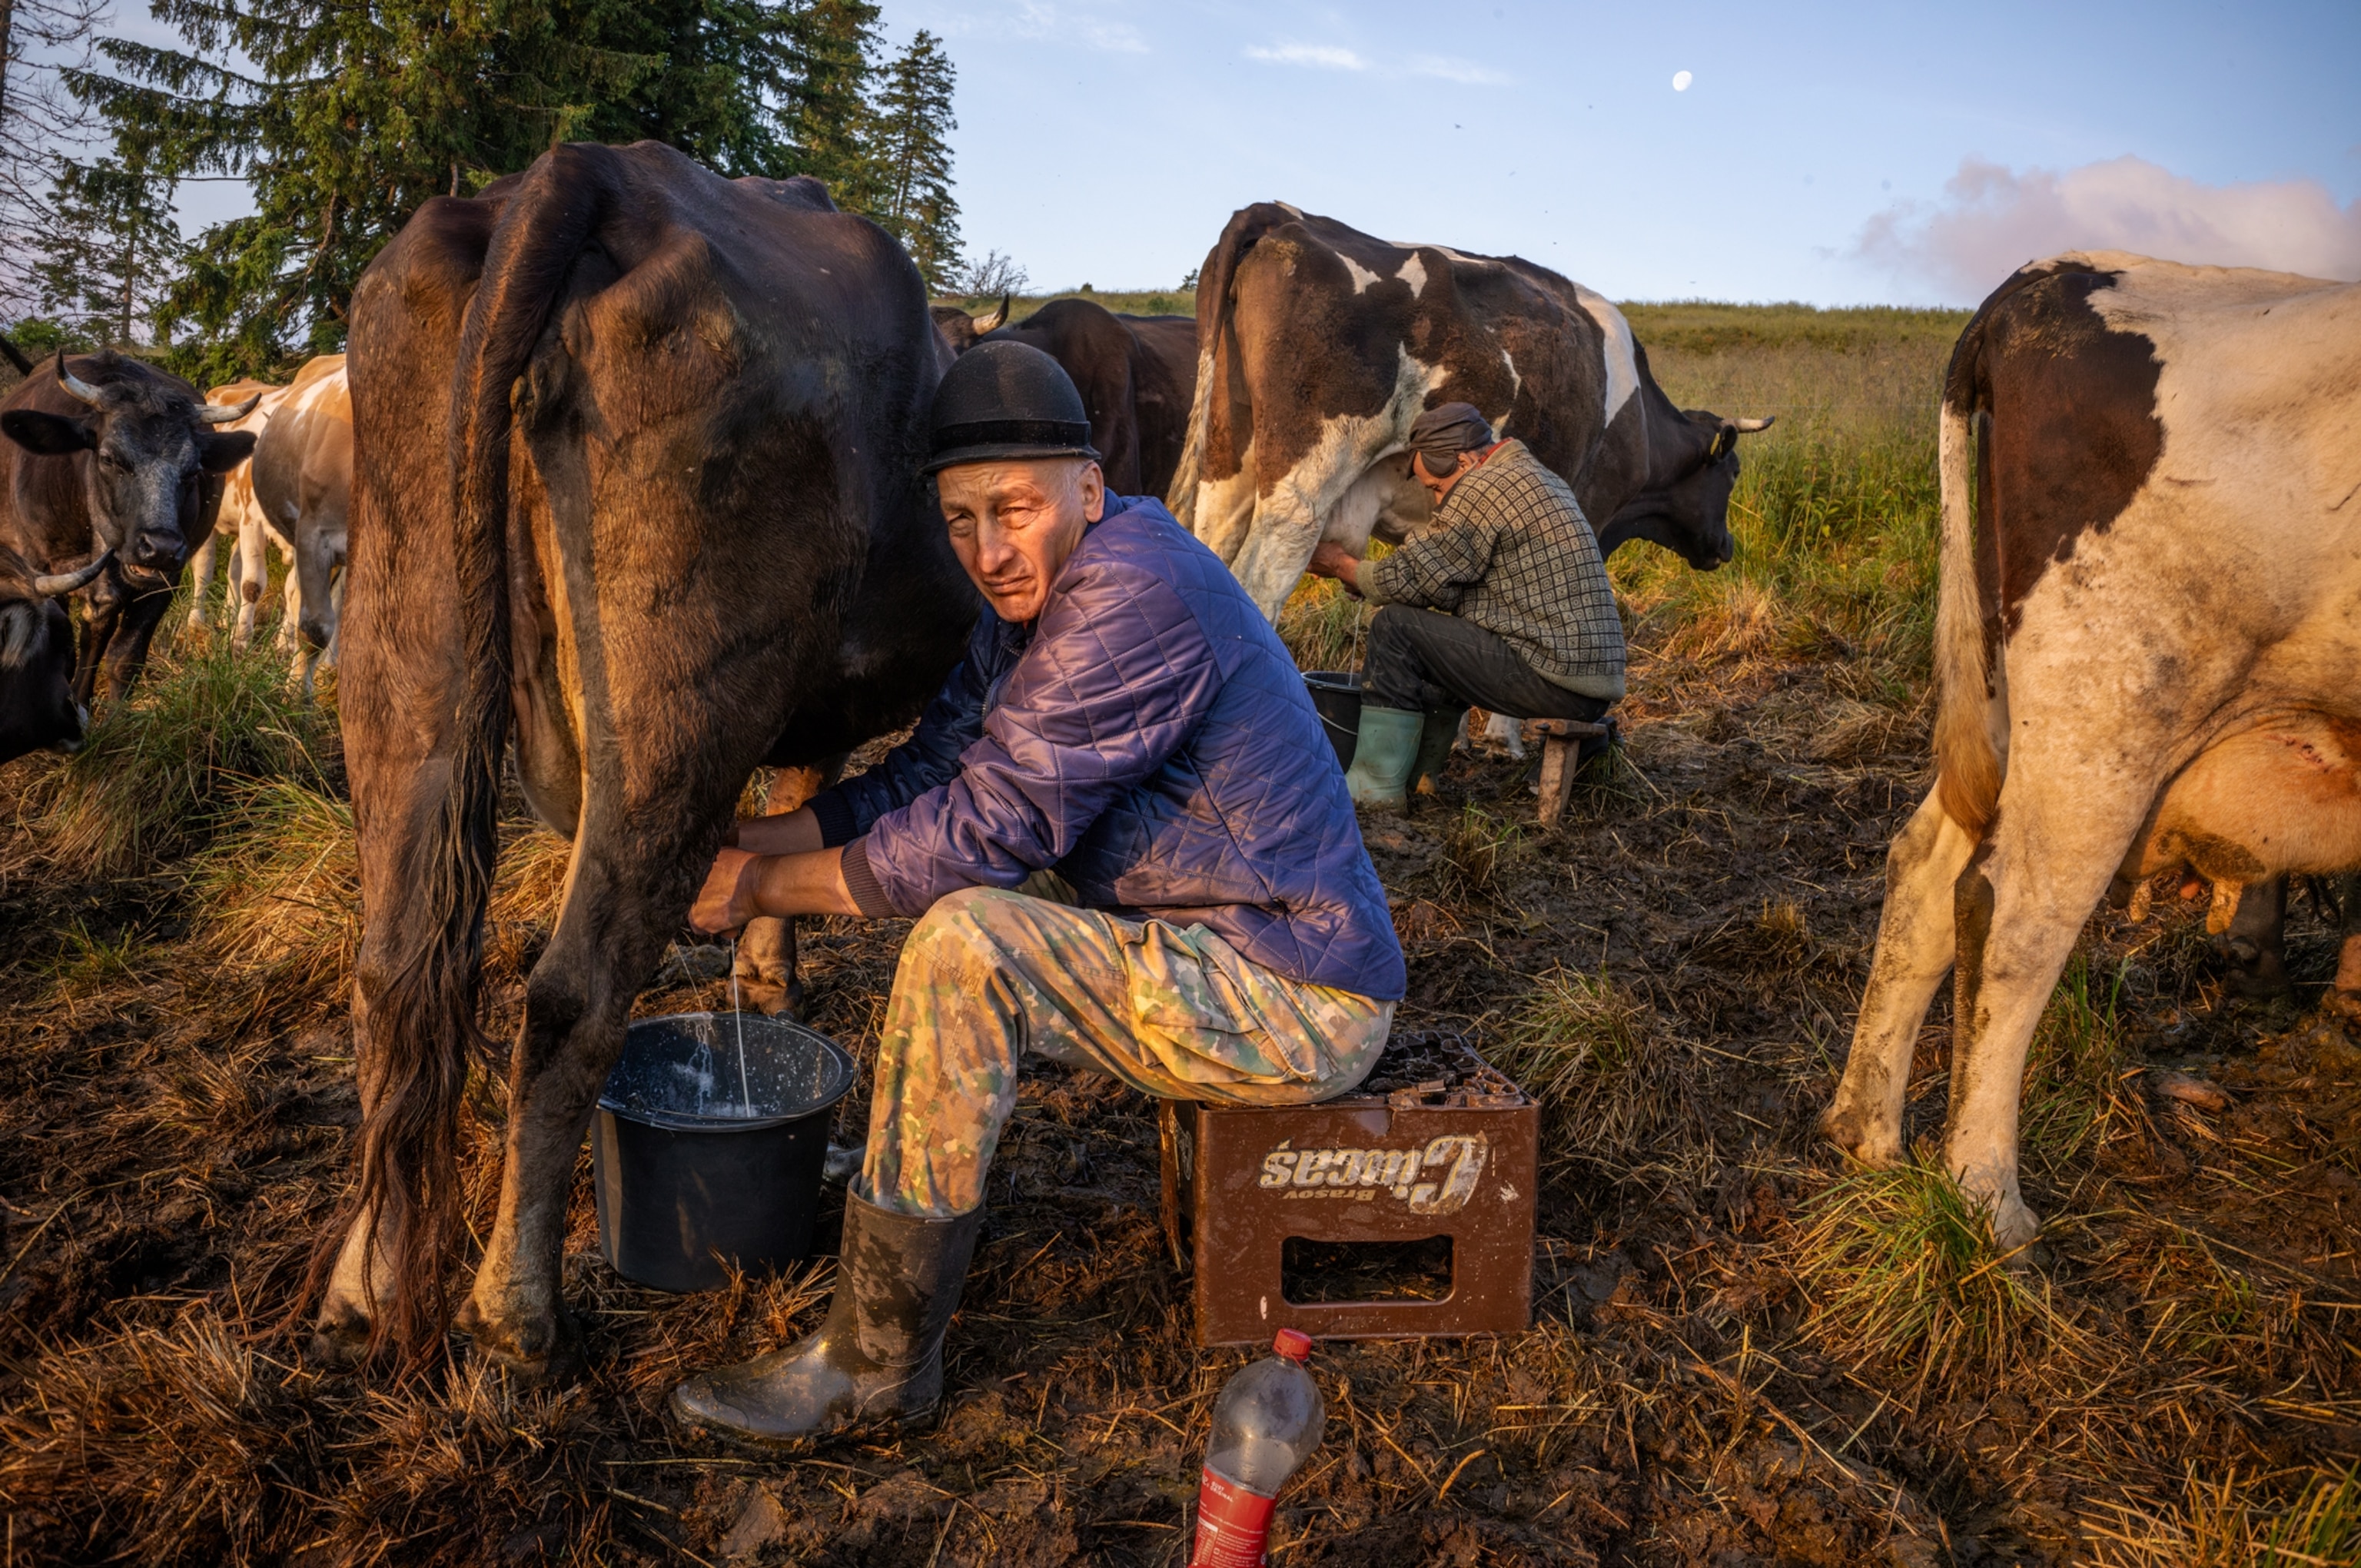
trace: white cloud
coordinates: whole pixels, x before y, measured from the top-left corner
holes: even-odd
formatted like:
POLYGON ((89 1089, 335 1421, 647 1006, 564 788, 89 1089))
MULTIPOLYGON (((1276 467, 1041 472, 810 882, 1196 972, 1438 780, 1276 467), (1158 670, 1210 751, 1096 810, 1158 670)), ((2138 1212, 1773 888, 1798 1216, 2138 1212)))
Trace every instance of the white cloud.
POLYGON ((2309 179, 2208 185, 2127 155, 2059 173, 2037 169, 2019 173, 1977 158, 1964 158, 1939 203, 1902 203, 1869 219, 1856 240, 1854 254, 1903 274, 1937 283, 1956 300, 1980 299, 2026 262, 2070 249, 2116 248, 2196 264, 2257 267, 2342 280, 2361 278, 2361 201, 2341 208, 2325 187, 2309 179))
POLYGON ((1011 16, 995 21, 978 16, 963 18, 960 25, 944 25, 946 34, 994 30, 1011 32, 1021 37, 1079 44, 1105 52, 1137 54, 1149 53, 1148 42, 1133 25, 1092 15, 1085 10, 1047 3, 1043 0, 1020 0, 1011 16))
POLYGON ((1438 78, 1457 83, 1472 85, 1502 84, 1510 80, 1505 74, 1450 57, 1433 57, 1415 62, 1410 67, 1411 74, 1438 78))
POLYGON ((1244 51, 1246 57, 1262 63, 1349 72, 1374 72, 1386 76, 1410 75, 1430 77, 1466 85, 1503 83, 1507 76, 1468 61, 1450 57, 1428 57, 1402 66, 1380 64, 1346 47, 1289 41, 1271 45, 1248 45, 1244 51))
POLYGON ((1363 71, 1369 69, 1369 62, 1354 50, 1337 46, 1317 45, 1290 42, 1272 46, 1250 45, 1244 50, 1248 58, 1266 63, 1297 65, 1318 69, 1349 71, 1363 71))

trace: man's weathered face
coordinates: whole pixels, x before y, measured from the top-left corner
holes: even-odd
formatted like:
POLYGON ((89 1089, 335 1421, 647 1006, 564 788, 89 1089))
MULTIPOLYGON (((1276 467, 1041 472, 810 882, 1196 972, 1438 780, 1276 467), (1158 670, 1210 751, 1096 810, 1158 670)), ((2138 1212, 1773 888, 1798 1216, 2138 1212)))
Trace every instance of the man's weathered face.
POLYGON ((1466 469, 1467 454, 1461 453, 1449 461, 1447 471, 1439 475, 1428 466, 1429 458, 1425 453, 1413 453, 1412 476, 1430 495, 1433 502, 1439 505, 1466 469))
POLYGON ((953 547, 964 569, 1004 620, 1027 622, 1039 615, 1050 587, 1090 523, 1104 515, 1105 488, 1097 463, 1079 458, 1048 458, 961 465, 937 475, 939 499, 953 547))

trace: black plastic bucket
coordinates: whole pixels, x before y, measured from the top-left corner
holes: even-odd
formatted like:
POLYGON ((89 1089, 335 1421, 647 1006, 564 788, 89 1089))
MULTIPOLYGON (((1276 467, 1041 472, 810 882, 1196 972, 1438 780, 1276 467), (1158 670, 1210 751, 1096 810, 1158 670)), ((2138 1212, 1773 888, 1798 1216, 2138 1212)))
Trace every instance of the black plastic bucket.
POLYGON ((1356 673, 1319 671, 1305 673, 1304 679, 1341 765, 1349 768, 1356 751, 1361 705, 1360 679, 1356 673))
POLYGON ((855 1081, 855 1064, 833 1041, 800 1025, 755 1014, 697 1013, 642 1020, 629 1026, 621 1057, 601 1092, 592 1131, 597 1207, 603 1256, 620 1275, 660 1289, 684 1292, 719 1287, 728 1281, 723 1258, 747 1272, 763 1273, 809 1255, 833 1108, 855 1081))

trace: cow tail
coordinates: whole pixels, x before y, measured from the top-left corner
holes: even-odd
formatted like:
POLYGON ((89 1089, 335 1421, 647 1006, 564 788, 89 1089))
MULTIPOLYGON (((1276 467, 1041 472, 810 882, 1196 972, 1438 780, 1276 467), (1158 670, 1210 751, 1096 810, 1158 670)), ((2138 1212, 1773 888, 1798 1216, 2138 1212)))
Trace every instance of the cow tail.
POLYGON ((1999 651, 1987 645, 1985 610, 1977 569, 1976 493, 1978 391, 1984 321, 1981 312, 1964 332, 1954 352, 1946 380, 1939 419, 1940 546, 1935 655, 1938 704, 1935 735, 1938 797, 1945 813, 1972 836, 1980 837, 1993 817, 2003 781, 2003 760, 1993 736, 2005 729, 2005 714, 1996 711, 2005 701, 1993 684, 1993 663, 1999 651))
POLYGON ((422 855, 426 937, 368 1001, 371 1040, 357 1204, 392 1273, 391 1310, 371 1324, 374 1338, 393 1343, 412 1368, 435 1354, 449 1319, 448 1281, 465 1227, 457 1166, 458 1119, 469 1061, 483 1040, 476 1016, 483 929, 499 851, 499 784, 511 703, 508 549, 511 390, 537 345, 567 272, 608 203, 595 149, 561 145, 538 160, 501 213, 465 317, 450 394, 447 433, 449 502, 464 652, 448 786, 422 855))
POLYGON ((1237 265, 1268 230, 1301 216, 1272 203, 1256 203, 1235 213, 1200 268, 1196 296, 1199 355, 1196 381, 1183 451, 1166 498, 1169 511, 1186 528, 1197 532, 1194 510, 1208 447, 1217 375, 1227 378, 1236 345, 1229 341, 1233 326, 1231 289, 1237 265))

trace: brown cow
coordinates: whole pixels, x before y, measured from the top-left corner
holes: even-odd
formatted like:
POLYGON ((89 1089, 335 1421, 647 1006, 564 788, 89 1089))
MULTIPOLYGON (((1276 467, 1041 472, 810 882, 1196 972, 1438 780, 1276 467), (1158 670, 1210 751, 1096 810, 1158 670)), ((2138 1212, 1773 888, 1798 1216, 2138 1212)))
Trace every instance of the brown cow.
POLYGON ((351 568, 342 627, 341 702, 366 915, 353 1014, 363 1112, 358 1191, 321 1304, 322 1349, 338 1354, 389 1334, 415 1358, 440 1343, 445 1272, 459 1229, 456 1126, 477 1014, 477 975, 508 740, 531 808, 574 846, 555 933, 529 977, 512 1058, 501 1194, 464 1319, 480 1348, 526 1374, 553 1374, 571 1357, 559 1273, 571 1172, 635 997, 686 916, 752 767, 839 752, 914 715, 961 649, 975 603, 917 476, 939 343, 916 267, 882 229, 836 210, 817 181, 722 180, 665 145, 561 146, 475 197, 430 199, 366 270, 353 297, 348 365, 356 433, 351 568))
POLYGON ((1107 483, 1117 493, 1161 497, 1171 482, 1184 445, 1196 375, 1196 324, 1193 317, 1134 315, 1114 313, 1090 300, 1068 298, 1050 302, 1026 320, 984 334, 978 340, 1014 339, 1041 349, 1059 361, 1082 394, 1107 483))
POLYGON ((253 411, 252 400, 227 408, 209 405, 192 385, 142 362, 109 352, 71 360, 60 352, 49 374, 30 374, 0 404, 0 544, 14 550, 36 574, 59 574, 103 559, 106 566, 89 581, 89 609, 73 686, 77 702, 89 706, 103 665, 110 696, 120 697, 135 681, 184 565, 190 540, 210 533, 220 504, 223 475, 247 458, 256 439, 250 433, 215 430, 253 411))
POLYGON ((1197 301, 1200 359, 1186 449, 1169 495, 1172 512, 1229 564, 1266 613, 1275 616, 1323 537, 1359 554, 1372 532, 1397 538, 1430 514, 1402 455, 1410 425, 1425 408, 1453 400, 1474 403, 1501 436, 1515 436, 1572 487, 1606 554, 1630 538, 1652 539, 1707 569, 1730 558, 1726 504, 1738 474, 1737 436, 1771 423, 1677 410, 1657 386, 1621 313, 1600 295, 1521 258, 1471 256, 1442 246, 1388 243, 1283 203, 1259 203, 1235 213, 1202 266, 1197 301))
POLYGON ((952 358, 965 353, 985 334, 997 330, 1005 324, 1010 310, 1011 298, 1005 294, 998 308, 988 317, 972 317, 963 307, 949 304, 930 305, 929 313, 952 358))

